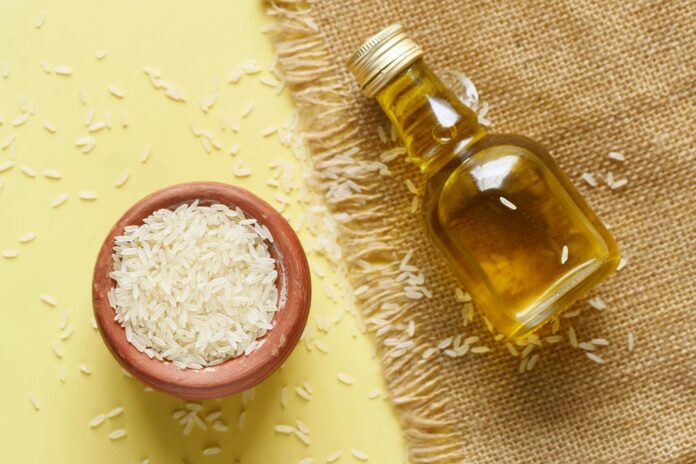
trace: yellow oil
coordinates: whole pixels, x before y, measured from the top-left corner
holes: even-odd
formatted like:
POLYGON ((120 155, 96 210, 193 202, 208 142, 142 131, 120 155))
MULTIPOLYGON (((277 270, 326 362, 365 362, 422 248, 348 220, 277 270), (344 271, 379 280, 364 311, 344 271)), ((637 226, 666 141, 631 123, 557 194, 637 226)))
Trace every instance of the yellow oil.
POLYGON ((423 213, 427 231, 479 308, 498 331, 509 339, 522 338, 557 316, 596 284, 614 271, 619 261, 619 251, 613 238, 544 149, 535 142, 521 136, 488 134, 478 123, 475 114, 460 102, 420 59, 396 76, 376 97, 399 131, 411 158, 428 178, 423 204, 423 213))

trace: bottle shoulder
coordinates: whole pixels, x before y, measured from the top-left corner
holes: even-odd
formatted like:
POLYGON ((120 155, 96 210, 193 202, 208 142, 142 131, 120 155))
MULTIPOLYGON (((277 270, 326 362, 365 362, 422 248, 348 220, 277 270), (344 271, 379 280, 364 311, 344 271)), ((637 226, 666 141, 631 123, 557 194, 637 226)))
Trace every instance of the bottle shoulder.
POLYGON ((504 157, 519 159, 531 164, 539 164, 555 172, 560 172, 555 162, 546 149, 539 143, 527 137, 513 134, 485 134, 484 136, 460 152, 456 153, 448 162, 435 171, 429 174, 427 182, 429 186, 442 183, 454 171, 463 166, 469 166, 473 167, 488 160, 504 157))

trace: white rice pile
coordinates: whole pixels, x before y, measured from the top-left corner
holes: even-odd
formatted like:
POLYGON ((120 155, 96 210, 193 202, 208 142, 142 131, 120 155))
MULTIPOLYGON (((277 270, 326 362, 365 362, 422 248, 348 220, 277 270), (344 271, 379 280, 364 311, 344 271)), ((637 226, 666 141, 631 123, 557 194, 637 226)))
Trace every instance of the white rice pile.
POLYGON ((247 219, 239 208, 233 210, 223 205, 201 206, 195 201, 172 210, 160 209, 144 220, 142 225, 125 227, 124 235, 116 237, 113 258, 113 271, 110 275, 118 284, 109 292, 109 300, 116 313, 115 319, 125 330, 128 341, 151 358, 172 361, 177 367, 197 369, 218 364, 232 357, 249 354, 263 343, 256 340, 272 328, 271 321, 278 308, 277 275, 274 258, 270 255, 266 240, 273 242, 269 231, 254 219, 247 219))

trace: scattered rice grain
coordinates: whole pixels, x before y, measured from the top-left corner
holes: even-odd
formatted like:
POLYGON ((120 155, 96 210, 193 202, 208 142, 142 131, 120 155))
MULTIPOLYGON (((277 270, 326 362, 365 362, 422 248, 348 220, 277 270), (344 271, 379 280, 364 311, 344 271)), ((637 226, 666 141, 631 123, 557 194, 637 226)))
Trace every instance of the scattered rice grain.
MULTIPOLYGON (((16 135, 14 134, 8 134, 10 135, 6 136, 0 144, 0 148, 4 150, 12 146, 14 143, 16 139, 16 135)), ((0 163, 0 166, 7 163, 5 161, 4 163, 0 163)))
POLYGON ((280 395, 280 401, 281 405, 283 408, 287 408, 288 404, 288 392, 287 387, 283 386, 281 390, 280 395))
POLYGON ((369 458, 368 454, 360 450, 356 449, 352 449, 351 452, 352 456, 361 461, 367 461, 369 458))
POLYGON ((279 433, 284 434, 292 434, 294 431, 294 427, 289 425, 283 424, 279 424, 274 427, 274 430, 279 433))
POLYGON ((629 258, 624 256, 623 255, 620 259, 616 269, 617 271, 621 271, 628 263, 629 262, 629 258))
POLYGON ((517 206, 512 202, 508 199, 502 196, 500 196, 499 199, 501 203, 502 204, 508 208, 512 210, 516 210, 517 208, 517 206))
POLYGON ((55 197, 51 202, 51 207, 56 208, 60 206, 68 200, 69 196, 67 193, 63 193, 55 197))
POLYGON ((297 420, 296 423, 298 431, 299 430, 303 433, 307 435, 311 434, 310 433, 310 430, 308 426, 303 422, 301 420, 297 420))
POLYGON ((120 415, 124 412, 124 408, 120 406, 114 408, 105 414, 108 419, 111 419, 120 415))
POLYGON ((115 186, 118 188, 122 187, 127 181, 129 178, 129 170, 125 170, 116 178, 115 182, 115 186))
POLYGON ((46 18, 46 10, 41 10, 37 15, 37 16, 35 20, 35 28, 40 30, 43 26, 45 22, 46 18))
POLYGON ((125 92, 119 87, 115 85, 109 83, 108 88, 109 92, 114 96, 118 98, 122 98, 125 96, 125 92))
POLYGON ((597 182, 593 174, 584 172, 581 176, 581 179, 585 181, 586 183, 592 187, 596 187, 597 186, 597 182))
POLYGON ((492 350, 488 347, 482 346, 478 346, 476 347, 472 347, 470 351, 473 353, 481 354, 486 353, 491 351, 492 350))
POLYGON ((51 344, 52 349, 54 353, 59 359, 63 358, 64 354, 64 352, 62 348, 57 340, 53 340, 51 344))
POLYGON ((295 390, 298 395, 299 396, 307 401, 311 401, 312 397, 311 396, 305 389, 301 387, 297 387, 295 390))
POLYGON ((626 159, 624 154, 619 152, 609 152, 608 156, 610 159, 622 162, 626 161, 624 160, 626 159))
POLYGON ((73 71, 72 68, 66 65, 59 65, 54 67, 54 72, 59 75, 67 76, 71 75, 73 71))
POLYGON ((52 307, 58 306, 57 305, 57 299, 51 295, 47 294, 43 294, 39 295, 39 297, 42 302, 52 307))
POLYGON ((294 430, 293 432, 296 437, 304 444, 308 447, 311 443, 311 439, 304 433, 299 430, 294 430))
POLYGON ((18 241, 21 243, 28 243, 32 241, 36 238, 37 234, 36 233, 32 231, 33 232, 27 232, 19 236, 18 241))
POLYGON ((93 133, 93 132, 97 132, 105 128, 107 125, 105 121, 93 121, 88 127, 88 132, 93 133))
POLYGON ((140 158, 141 163, 144 164, 148 161, 152 153, 153 148, 153 144, 149 143, 151 144, 146 145, 146 146, 140 158))
POLYGON ((254 107, 254 102, 250 100, 243 108, 240 115, 242 118, 246 118, 252 111, 254 107))
POLYGON ((20 165, 20 169, 27 177, 34 178, 38 175, 37 174, 36 170, 26 165, 20 165))
POLYGON ((576 348, 578 347, 578 343, 576 333, 573 327, 568 328, 568 335, 569 343, 570 343, 572 347, 576 348))
POLYGON ((55 133, 57 130, 55 125, 51 122, 47 120, 43 120, 42 122, 42 126, 49 132, 51 133, 55 133))
POLYGON ((577 347, 584 350, 589 351, 593 351, 595 350, 595 346, 593 344, 586 342, 580 342, 582 343, 578 343, 577 347))
POLYGON ((93 201, 97 199, 97 193, 93 191, 81 191, 79 195, 79 198, 84 201, 93 201))
POLYGON ((106 419, 106 415, 104 414, 99 414, 90 420, 88 424, 90 428, 95 428, 99 426, 104 423, 106 419))
POLYGON ((588 302, 593 309, 600 310, 600 311, 606 309, 607 305, 606 304, 602 298, 597 296, 592 298, 588 300, 588 302))
POLYGON ((212 447, 207 447, 203 449, 202 454, 204 456, 213 456, 221 453, 222 449, 220 447, 216 446, 210 446, 212 447))
POLYGON ((20 126, 27 122, 29 118, 29 115, 25 113, 22 114, 14 118, 11 122, 12 125, 16 127, 20 126))
POLYGON ((116 440, 124 437, 127 435, 127 431, 124 429, 117 429, 108 434, 108 438, 111 440, 116 440))
POLYGON ((627 179, 621 179, 614 182, 614 183, 610 185, 611 189, 619 189, 627 185, 628 181, 627 179))
POLYGON ((43 176, 48 179, 54 180, 58 180, 62 178, 62 172, 58 170, 54 169, 45 169, 43 172, 43 176))
POLYGON ((539 358, 539 353, 536 353, 530 357, 526 367, 526 372, 531 371, 537 362, 539 358))

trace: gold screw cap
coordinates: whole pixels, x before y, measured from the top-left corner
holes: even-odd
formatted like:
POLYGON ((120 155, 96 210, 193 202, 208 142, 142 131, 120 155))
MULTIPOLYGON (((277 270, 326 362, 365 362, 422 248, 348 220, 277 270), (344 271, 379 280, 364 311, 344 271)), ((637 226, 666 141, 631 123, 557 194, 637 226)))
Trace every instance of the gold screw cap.
POLYGON ((392 24, 366 40, 354 54, 347 61, 348 68, 355 76, 364 93, 371 98, 397 74, 423 55, 423 51, 420 46, 407 36, 400 24, 392 24))

